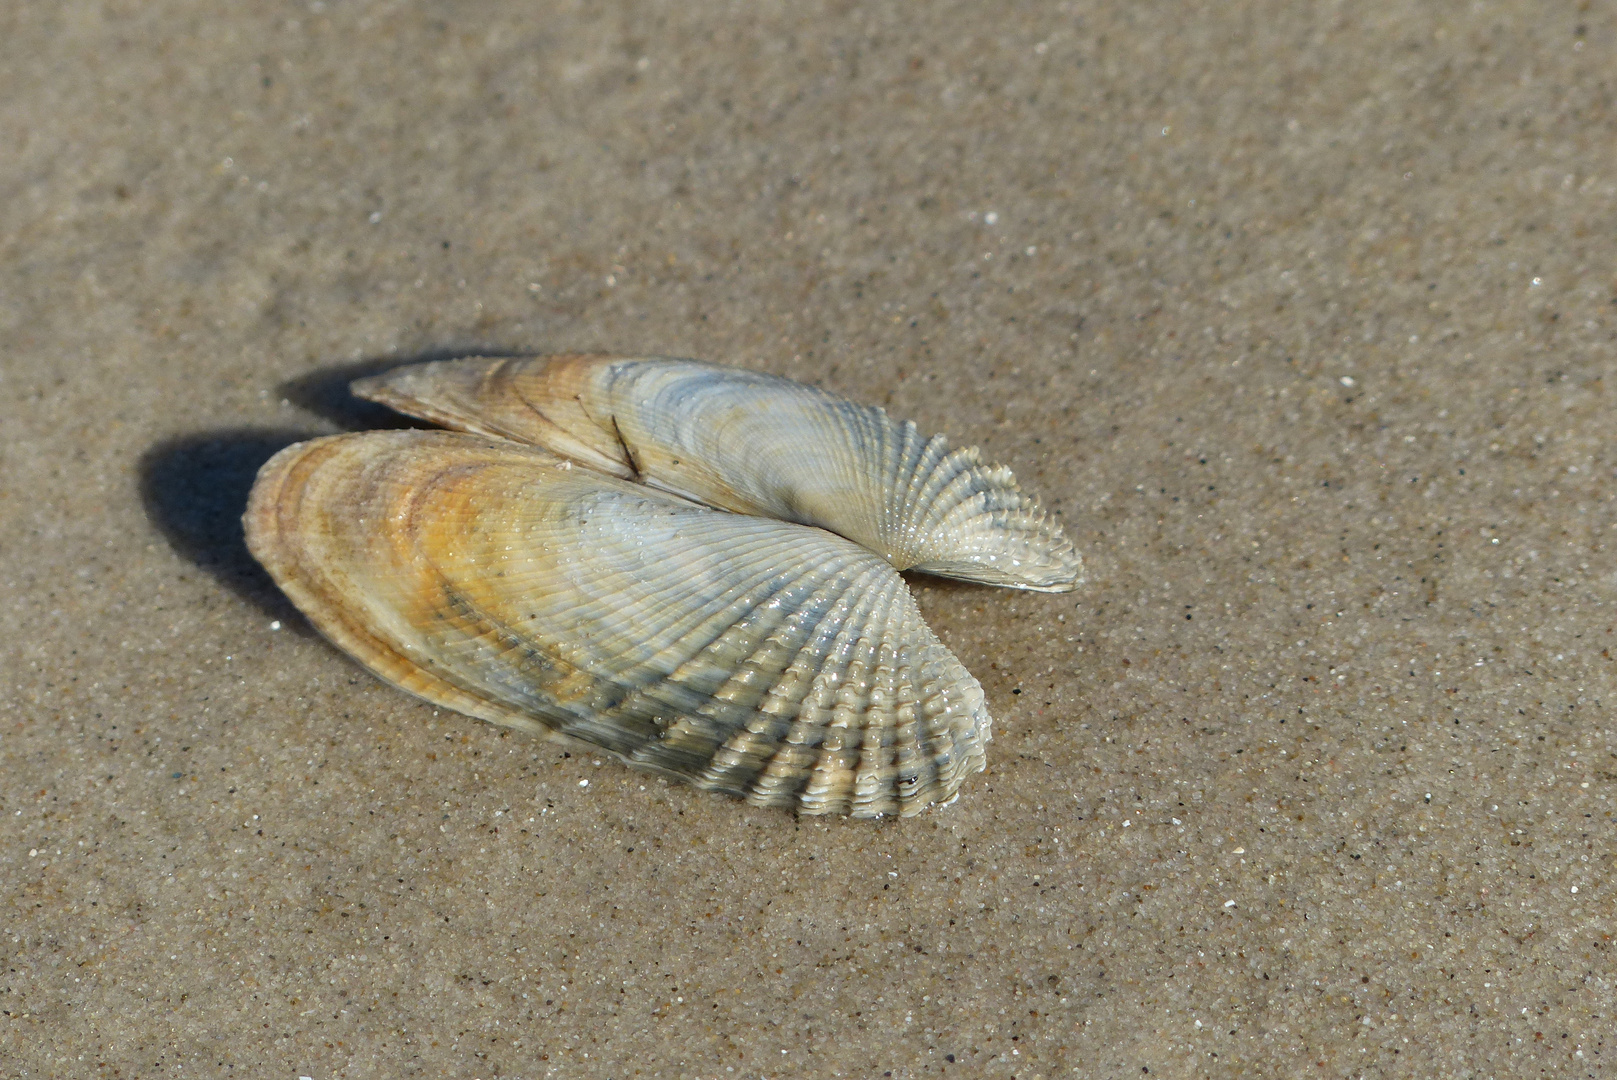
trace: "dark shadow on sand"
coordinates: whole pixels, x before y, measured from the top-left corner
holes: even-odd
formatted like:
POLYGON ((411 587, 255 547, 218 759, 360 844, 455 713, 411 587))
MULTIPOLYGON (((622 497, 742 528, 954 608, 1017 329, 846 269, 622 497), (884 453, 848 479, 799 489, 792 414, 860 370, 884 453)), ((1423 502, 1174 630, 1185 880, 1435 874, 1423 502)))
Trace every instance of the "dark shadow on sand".
MULTIPOLYGON (((141 498, 149 519, 161 530, 175 550, 269 616, 304 634, 313 631, 247 550, 241 518, 259 468, 282 448, 326 432, 288 429, 226 429, 172 438, 150 448, 142 457, 139 468, 141 498)), ((353 380, 409 364, 471 356, 523 356, 505 349, 471 347, 437 349, 407 357, 372 359, 324 368, 280 385, 280 394, 299 407, 347 430, 393 429, 430 426, 353 396, 348 389, 353 380)))
POLYGON ((175 438, 155 445, 142 456, 139 467, 141 496, 148 518, 162 531, 175 550, 270 617, 302 632, 310 632, 301 616, 247 550, 241 518, 258 469, 278 451, 315 433, 287 430, 220 430, 175 438))

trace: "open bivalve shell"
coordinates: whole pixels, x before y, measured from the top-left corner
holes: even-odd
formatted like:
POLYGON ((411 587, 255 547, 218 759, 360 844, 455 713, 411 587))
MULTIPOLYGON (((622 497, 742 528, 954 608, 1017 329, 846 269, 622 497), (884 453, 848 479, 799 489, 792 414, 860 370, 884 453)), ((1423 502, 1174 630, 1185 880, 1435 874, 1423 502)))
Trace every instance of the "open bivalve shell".
POLYGON ((982 465, 977 448, 952 449, 944 436, 923 437, 913 422, 896 422, 881 408, 864 406, 782 377, 688 360, 599 356, 471 358, 408 366, 353 384, 354 393, 405 413, 458 429, 531 443, 614 476, 636 480, 717 508, 822 527, 854 541, 885 557, 895 567, 995 585, 1054 592, 1072 591, 1082 580, 1081 560, 1054 520, 1018 488, 1008 468, 982 465))
POLYGON ((286 448, 261 469, 244 520, 249 549, 322 634, 386 680, 433 703, 489 721, 600 748, 630 764, 765 805, 811 814, 909 815, 954 797, 966 776, 983 769, 992 727, 981 687, 924 623, 898 568, 1029 589, 1067 592, 1082 579, 1073 545, 1004 470, 871 408, 777 377, 689 361, 567 356, 418 364, 353 384, 359 395, 461 430, 357 433, 314 440, 286 448))

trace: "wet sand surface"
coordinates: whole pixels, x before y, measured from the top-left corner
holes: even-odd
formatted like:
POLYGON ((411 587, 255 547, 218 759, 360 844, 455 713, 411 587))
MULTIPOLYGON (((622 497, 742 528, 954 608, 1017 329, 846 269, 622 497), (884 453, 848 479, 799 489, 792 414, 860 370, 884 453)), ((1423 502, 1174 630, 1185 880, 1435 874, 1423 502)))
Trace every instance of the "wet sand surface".
POLYGON ((104 4, 13 5, 0 19, 0 880, 0 1072, 15 1077, 1108 1077, 1617 1075, 1616 635, 1617 21, 1603 4, 934 4, 104 4), (1057 512, 1087 558, 1089 584, 1069 597, 912 581, 932 626, 983 684, 997 722, 988 767, 951 807, 902 822, 819 821, 750 808, 433 708, 381 684, 314 634, 245 553, 238 520, 255 468, 296 438, 401 422, 345 396, 346 380, 410 358, 572 350, 697 356, 814 382, 984 448, 1057 512))

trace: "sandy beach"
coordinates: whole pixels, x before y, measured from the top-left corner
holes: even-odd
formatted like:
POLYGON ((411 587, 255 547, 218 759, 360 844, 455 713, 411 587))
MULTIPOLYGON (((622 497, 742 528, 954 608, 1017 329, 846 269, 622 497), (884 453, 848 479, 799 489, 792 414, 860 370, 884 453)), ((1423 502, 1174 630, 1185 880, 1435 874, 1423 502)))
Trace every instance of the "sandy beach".
POLYGON ((982 4, 106 3, 13 4, 0 19, 0 1073, 8 1077, 543 1078, 1617 1076, 1617 500, 1617 11, 1599 4, 982 4), (984 688, 995 723, 988 764, 953 805, 902 821, 817 820, 747 806, 421 703, 377 680, 316 634, 245 551, 239 519, 257 468, 281 447, 314 435, 405 423, 346 394, 348 380, 408 361, 474 354, 578 352, 687 356, 782 374, 876 405, 1003 463, 1062 520, 1088 566, 1080 592, 1047 596, 911 577, 924 616, 984 688))

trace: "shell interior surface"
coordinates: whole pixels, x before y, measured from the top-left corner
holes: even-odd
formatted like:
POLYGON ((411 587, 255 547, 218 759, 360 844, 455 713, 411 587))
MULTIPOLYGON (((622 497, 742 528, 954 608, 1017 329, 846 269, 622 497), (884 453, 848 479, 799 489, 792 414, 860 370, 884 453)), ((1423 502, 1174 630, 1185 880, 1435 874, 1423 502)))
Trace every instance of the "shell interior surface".
POLYGON ((907 815, 953 797, 966 776, 982 769, 991 726, 981 687, 924 623, 904 581, 887 561, 840 535, 768 518, 720 512, 510 441, 449 432, 395 431, 334 436, 288 447, 264 466, 244 517, 250 549, 318 630, 383 678, 434 703, 504 725, 561 736, 604 749, 632 764, 749 800, 812 814, 907 815))
POLYGON ((408 366, 354 383, 354 393, 409 414, 463 430, 537 445, 610 475, 641 482, 716 508, 825 528, 877 552, 896 568, 1037 591, 1068 592, 1082 582, 1082 561, 1055 521, 1017 486, 1008 468, 984 465, 976 448, 952 449, 943 436, 924 437, 913 423, 894 421, 886 412, 777 376, 688 360, 586 356, 471 358, 408 366))

